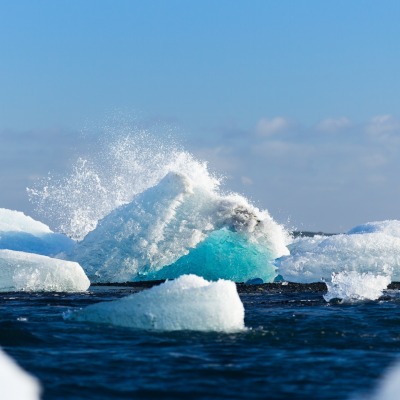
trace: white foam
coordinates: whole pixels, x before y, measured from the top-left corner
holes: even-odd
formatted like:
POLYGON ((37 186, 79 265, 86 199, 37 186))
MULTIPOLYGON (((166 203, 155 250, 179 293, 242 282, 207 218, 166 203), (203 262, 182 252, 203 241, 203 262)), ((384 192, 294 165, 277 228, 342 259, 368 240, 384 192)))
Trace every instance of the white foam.
POLYGON ((332 273, 331 282, 327 282, 327 286, 328 292, 323 297, 328 302, 333 299, 340 299, 344 302, 349 302, 369 300, 377 300, 382 296, 383 290, 387 288, 391 280, 390 276, 386 275, 374 275, 370 273, 359 273, 353 271, 349 272, 332 273))
POLYGON ((45 256, 34 254, 9 250, 0 250, 0 291, 48 291, 75 292, 87 290, 90 284, 89 280, 83 270, 78 263, 56 259, 45 256))
POLYGON ((235 283, 230 281, 222 280, 215 282, 209 282, 195 275, 184 275, 179 278, 115 301, 97 303, 79 311, 69 314, 67 318, 80 321, 109 324, 132 328, 171 331, 182 330, 215 331, 231 332, 245 329, 244 322, 244 308, 237 292, 235 283))
POLYGON ((400 221, 385 221, 381 222, 369 223, 352 229, 349 233, 331 236, 319 236, 312 238, 299 238, 289 245, 290 254, 275 261, 280 274, 289 281, 306 283, 323 280, 329 281, 333 273, 354 271, 360 273, 368 273, 386 276, 391 273, 393 281, 400 281, 400 225, 400 221))
POLYGON ((38 381, 19 367, 16 362, 0 349, 0 376, 1 398, 7 400, 39 400, 41 389, 38 381))
POLYGON ((70 251, 74 244, 73 241, 64 235, 52 232, 48 226, 27 216, 21 212, 17 211, 0 208, 0 249, 7 249, 47 255, 55 255, 59 253, 70 251))

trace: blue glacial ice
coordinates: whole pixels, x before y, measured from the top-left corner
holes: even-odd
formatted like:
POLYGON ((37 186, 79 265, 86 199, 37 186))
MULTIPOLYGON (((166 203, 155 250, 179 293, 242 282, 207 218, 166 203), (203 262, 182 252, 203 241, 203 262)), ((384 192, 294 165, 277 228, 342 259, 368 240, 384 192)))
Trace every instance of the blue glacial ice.
POLYGON ((237 292, 235 282, 223 280, 215 282, 209 282, 202 278, 194 275, 184 275, 174 280, 166 282, 152 288, 114 301, 102 302, 89 306, 83 309, 66 314, 66 318, 78 321, 107 324, 138 329, 170 331, 186 330, 231 332, 244 330, 244 308, 237 292))
POLYGON ((268 283, 276 277, 276 269, 273 263, 275 258, 288 253, 286 246, 287 235, 284 229, 272 219, 268 213, 253 206, 244 198, 238 194, 223 195, 218 191, 217 184, 209 179, 205 181, 192 178, 184 173, 170 172, 154 186, 135 196, 131 202, 117 208, 99 222, 96 228, 76 245, 69 257, 81 264, 92 282, 119 282, 155 279, 175 278, 185 273, 193 273, 208 279, 224 278, 239 281, 246 281, 253 278, 260 278, 268 283))
POLYGON ((16 362, 0 349, 0 376, 1 398, 9 400, 39 400, 41 391, 39 382, 33 377, 20 368, 16 362))
POLYGON ((87 290, 90 285, 90 283, 82 268, 77 263, 35 254, 10 250, 0 250, 0 291, 47 291, 70 292, 78 292, 87 290))
POLYGON ((391 278, 392 281, 400 281, 400 221, 394 220, 371 222, 352 228, 348 233, 331 236, 317 236, 310 238, 303 237, 295 239, 289 246, 290 255, 281 257, 275 262, 280 274, 288 281, 307 283, 323 280, 330 281, 333 274, 345 272, 356 272, 360 274, 369 274, 391 278))
POLYGON ((2 208, 0 208, 0 249, 6 249, 51 256, 70 251, 74 245, 74 241, 62 234, 52 232, 48 226, 27 216, 21 212, 2 208))

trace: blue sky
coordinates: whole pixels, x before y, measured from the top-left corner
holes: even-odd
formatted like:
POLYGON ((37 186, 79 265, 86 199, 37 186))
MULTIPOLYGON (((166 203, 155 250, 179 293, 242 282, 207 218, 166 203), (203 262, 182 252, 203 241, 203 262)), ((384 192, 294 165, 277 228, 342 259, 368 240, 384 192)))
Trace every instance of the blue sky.
POLYGON ((273 217, 301 229, 342 231, 367 221, 399 218, 400 116, 398 108, 400 93, 399 69, 400 2, 388 0, 380 1, 284 1, 178 1, 112 1, 12 0, 0 2, 0 139, 2 144, 0 148, 0 206, 32 213, 24 189, 46 172, 67 170, 72 153, 79 152, 79 132, 89 123, 100 121, 115 108, 141 115, 141 119, 176 126, 182 140, 193 153, 209 161, 210 167, 228 175, 226 186, 246 194, 258 205, 269 210, 273 217))

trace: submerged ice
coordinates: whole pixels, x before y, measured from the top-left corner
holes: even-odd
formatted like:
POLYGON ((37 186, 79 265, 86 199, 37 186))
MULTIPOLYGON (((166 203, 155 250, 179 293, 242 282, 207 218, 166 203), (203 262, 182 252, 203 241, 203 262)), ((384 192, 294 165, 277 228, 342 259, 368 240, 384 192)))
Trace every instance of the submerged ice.
POLYGON ((202 278, 194 275, 184 275, 179 278, 126 297, 113 301, 98 303, 68 314, 66 318, 79 321, 109 324, 132 328, 171 331, 183 330, 216 331, 230 332, 244 329, 244 308, 237 292, 235 282, 223 280, 215 282, 209 282, 202 278))
POLYGON ((86 291, 91 284, 80 265, 74 262, 66 261, 36 254, 21 252, 10 250, 0 250, 0 291, 50 291, 71 292, 86 291))
POLYGON ((366 273, 388 277, 395 281, 400 281, 400 221, 392 220, 390 221, 372 222, 355 227, 346 234, 342 234, 331 236, 317 236, 310 238, 303 237, 296 239, 289 245, 290 255, 279 258, 275 263, 285 280, 306 283, 323 280, 330 281, 333 273, 349 272, 366 273))

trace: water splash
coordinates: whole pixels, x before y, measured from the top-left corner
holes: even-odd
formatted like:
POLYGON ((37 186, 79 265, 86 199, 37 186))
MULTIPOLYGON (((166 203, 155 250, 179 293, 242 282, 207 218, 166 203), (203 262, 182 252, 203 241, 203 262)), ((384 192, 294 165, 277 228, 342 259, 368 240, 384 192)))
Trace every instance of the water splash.
POLYGON ((179 171, 184 173, 199 184, 209 187, 219 187, 220 179, 208 172, 206 163, 198 161, 189 153, 181 149, 172 139, 168 138, 163 142, 153 136, 149 131, 124 128, 118 135, 111 127, 101 138, 96 145, 96 152, 85 157, 79 157, 68 174, 62 177, 50 175, 28 190, 29 199, 34 204, 36 212, 47 220, 52 221, 55 230, 62 232, 75 240, 81 240, 91 231, 96 228, 98 221, 118 207, 131 201, 136 195, 153 186, 165 176, 169 171, 179 171))
POLYGON ((391 281, 390 275, 375 275, 371 273, 359 273, 354 271, 335 273, 332 274, 331 282, 327 282, 328 293, 323 298, 328 302, 334 299, 340 299, 344 302, 350 302, 370 300, 376 300, 382 296, 383 290, 387 288, 391 281))

